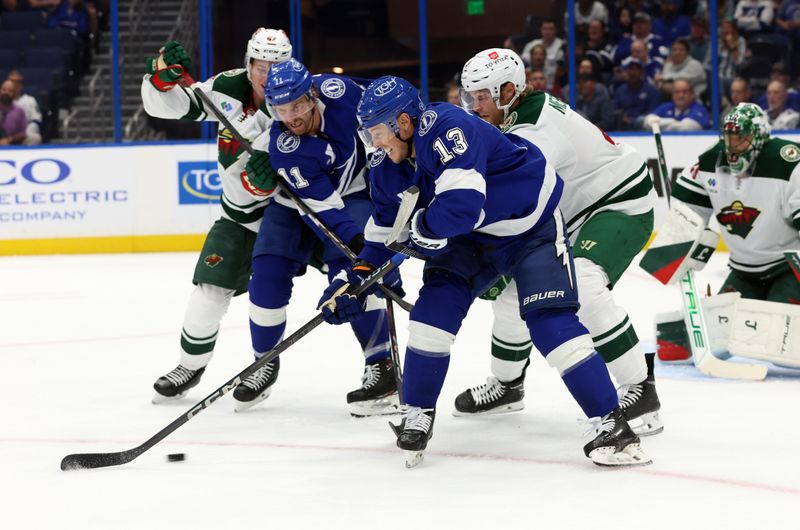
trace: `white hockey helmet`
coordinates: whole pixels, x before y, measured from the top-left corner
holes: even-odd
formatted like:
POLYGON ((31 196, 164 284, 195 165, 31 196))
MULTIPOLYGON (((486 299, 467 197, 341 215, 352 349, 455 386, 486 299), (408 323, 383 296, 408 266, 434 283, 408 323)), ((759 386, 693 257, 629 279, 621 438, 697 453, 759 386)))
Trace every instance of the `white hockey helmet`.
POLYGON ((466 63, 462 69, 460 95, 463 106, 468 110, 472 110, 473 100, 471 93, 483 89, 487 89, 496 105, 507 116, 509 108, 523 92, 526 87, 526 77, 524 63, 517 53, 509 49, 491 48, 482 51, 477 54, 466 63), (500 95, 501 87, 510 81, 514 86, 515 94, 508 104, 500 105, 500 95))
POLYGON ((288 61, 292 56, 292 45, 287 35, 283 30, 269 29, 259 27, 252 35, 247 44, 247 49, 245 57, 245 67, 249 75, 251 59, 268 61, 272 63, 276 63, 288 61))

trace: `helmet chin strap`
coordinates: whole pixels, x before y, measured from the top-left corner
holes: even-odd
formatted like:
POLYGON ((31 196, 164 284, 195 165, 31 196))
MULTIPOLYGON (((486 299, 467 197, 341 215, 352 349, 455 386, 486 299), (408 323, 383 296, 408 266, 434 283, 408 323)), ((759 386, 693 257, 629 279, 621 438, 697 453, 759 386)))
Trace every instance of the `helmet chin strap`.
POLYGON ((514 91, 516 92, 509 102, 505 105, 499 105, 499 95, 495 103, 498 109, 503 111, 503 122, 507 118, 510 110, 513 105, 517 100, 522 93, 514 91))

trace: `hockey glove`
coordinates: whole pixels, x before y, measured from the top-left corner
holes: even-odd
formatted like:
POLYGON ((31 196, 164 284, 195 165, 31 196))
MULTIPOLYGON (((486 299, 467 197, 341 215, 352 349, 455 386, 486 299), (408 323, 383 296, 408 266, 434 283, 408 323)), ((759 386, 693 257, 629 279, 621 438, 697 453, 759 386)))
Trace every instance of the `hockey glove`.
POLYGON ((331 324, 337 325, 346 323, 357 319, 362 316, 366 309, 366 296, 364 295, 357 297, 344 292, 350 285, 347 272, 344 268, 334 278, 324 292, 320 300, 318 309, 322 311, 325 321, 331 324))
POLYGON ((255 151, 250 157, 245 167, 246 174, 241 175, 246 188, 251 194, 259 196, 266 196, 272 194, 276 187, 278 175, 271 166, 269 153, 263 151, 255 151))
POLYGON ((148 58, 146 61, 146 73, 151 75, 150 80, 151 84, 159 91, 164 92, 171 90, 180 81, 184 74, 191 68, 192 62, 185 50, 177 41, 169 41, 159 51, 159 56, 155 58, 148 58))
MULTIPOLYGON (((379 284, 384 285, 396 293, 401 297, 405 297, 405 292, 403 289, 399 268, 395 268, 386 274, 382 279, 365 290, 363 296, 374 294, 380 298, 384 297, 383 291, 379 288, 379 284)), ((376 268, 363 260, 359 260, 351 269, 347 271, 348 282, 352 285, 360 285, 366 277, 368 277, 376 268)))
POLYGON ((438 238, 427 226, 425 222, 425 217, 426 209, 421 209, 412 216, 411 224, 409 232, 411 248, 424 255, 432 257, 443 253, 447 250, 448 238, 438 238))

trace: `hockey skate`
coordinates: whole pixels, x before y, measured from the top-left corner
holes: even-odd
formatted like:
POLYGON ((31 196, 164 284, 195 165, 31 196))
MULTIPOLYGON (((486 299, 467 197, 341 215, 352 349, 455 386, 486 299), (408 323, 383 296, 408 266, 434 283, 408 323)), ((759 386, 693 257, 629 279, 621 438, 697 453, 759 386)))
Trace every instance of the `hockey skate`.
POLYGON ((400 407, 396 381, 391 358, 385 358, 371 364, 366 364, 362 378, 362 387, 348 393, 346 397, 352 417, 362 417, 395 414, 400 412, 400 407))
POLYGON ((272 387, 277 380, 280 366, 279 358, 265 364, 248 377, 234 389, 233 396, 236 401, 235 411, 240 412, 246 410, 269 397, 272 387))
POLYGON ((502 382, 494 377, 488 377, 485 384, 467 390, 458 395, 455 400, 454 416, 464 416, 500 414, 518 411, 524 409, 524 386, 525 372, 531 360, 528 360, 522 373, 519 377, 509 382, 502 382))
POLYGON ((428 441, 432 438, 435 415, 435 409, 430 408, 426 409, 418 407, 409 406, 405 412, 404 417, 398 429, 400 432, 397 438, 397 447, 403 450, 405 459, 405 466, 410 469, 420 464, 424 459, 424 454, 428 441))
POLYGON ((655 354, 646 354, 648 374, 646 379, 640 383, 621 387, 619 391, 620 397, 620 407, 634 433, 640 436, 648 436, 661 433, 664 428, 659 412, 660 408, 660 402, 656 391, 653 367, 655 354))
POLYGON ((641 450, 639 437, 635 434, 627 423, 619 405, 610 413, 602 418, 591 418, 587 421, 591 427, 587 434, 596 434, 595 438, 584 446, 584 452, 596 465, 613 467, 650 465, 653 460, 641 450))
POLYGON ((194 371, 179 364, 178 366, 163 376, 158 378, 153 386, 156 392, 152 399, 152 404, 158 404, 170 400, 178 399, 184 397, 188 391, 190 389, 198 384, 205 370, 205 366, 194 371))

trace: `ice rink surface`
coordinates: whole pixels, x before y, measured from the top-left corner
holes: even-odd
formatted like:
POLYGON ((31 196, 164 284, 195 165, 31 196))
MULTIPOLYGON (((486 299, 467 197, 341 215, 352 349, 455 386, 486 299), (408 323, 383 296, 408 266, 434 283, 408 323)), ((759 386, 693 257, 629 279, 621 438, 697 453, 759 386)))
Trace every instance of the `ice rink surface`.
MULTIPOLYGON (((655 463, 649 467, 614 470, 594 466, 582 453, 580 413, 555 372, 538 356, 528 371, 526 410, 512 415, 457 419, 450 414, 455 395, 489 376, 490 304, 477 301, 457 338, 425 463, 406 471, 385 418, 351 419, 345 405, 345 394, 359 385, 363 362, 349 328, 323 325, 284 353, 279 381, 268 400, 245 413, 234 413, 232 396, 224 397, 133 462, 119 467, 64 473, 58 465, 67 453, 120 451, 138 446, 251 362, 246 295, 235 299, 224 321, 215 356, 199 386, 181 401, 155 406, 150 403, 154 379, 177 365, 179 334, 196 254, 190 253, 0 258, 0 370, 3 392, 0 402, 0 529, 356 529, 644 528, 651 529, 748 528, 799 529, 800 521, 800 422, 797 417, 800 378, 790 371, 772 368, 766 382, 744 383, 705 378, 690 365, 656 367, 665 432, 642 441, 655 463), (167 463, 167 453, 187 453, 186 462, 167 463)), ((617 298, 628 310, 647 349, 653 349, 653 314, 680 307, 677 289, 661 286, 634 265, 615 290, 617 298)), ((288 332, 310 320, 324 285, 322 275, 312 271, 296 281, 288 332)), ((698 283, 718 288, 725 275, 725 255, 716 255, 698 283)), ((418 263, 404 265, 405 290, 414 294, 421 281, 418 263)), ((407 314, 397 308, 400 346, 407 340, 407 314)))

